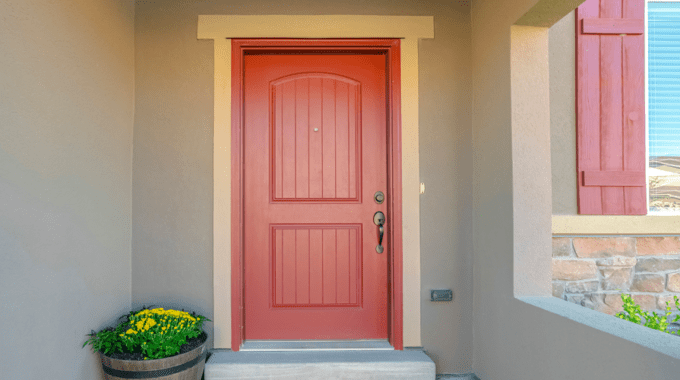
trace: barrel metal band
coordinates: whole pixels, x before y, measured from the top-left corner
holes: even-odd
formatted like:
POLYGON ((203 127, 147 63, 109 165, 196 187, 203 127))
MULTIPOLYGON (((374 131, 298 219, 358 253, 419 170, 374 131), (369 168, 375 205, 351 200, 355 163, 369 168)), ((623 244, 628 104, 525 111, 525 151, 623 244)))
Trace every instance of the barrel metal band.
POLYGON ((165 369, 146 371, 128 371, 111 368, 103 365, 103 369, 106 374, 120 378, 127 379, 145 379, 166 376, 178 373, 192 367, 205 358, 207 354, 207 349, 203 353, 192 360, 177 366, 165 369))

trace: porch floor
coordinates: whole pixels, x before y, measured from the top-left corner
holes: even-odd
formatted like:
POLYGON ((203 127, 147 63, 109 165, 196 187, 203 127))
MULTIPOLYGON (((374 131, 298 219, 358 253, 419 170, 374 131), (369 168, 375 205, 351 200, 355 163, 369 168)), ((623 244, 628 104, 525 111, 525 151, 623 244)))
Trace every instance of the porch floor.
POLYGON ((304 351, 252 352, 214 351, 205 365, 205 380, 260 379, 296 380, 313 379, 321 379, 376 380, 380 379, 405 380, 436 380, 435 364, 423 351, 417 350, 391 351, 366 351, 344 350, 342 351, 304 351))

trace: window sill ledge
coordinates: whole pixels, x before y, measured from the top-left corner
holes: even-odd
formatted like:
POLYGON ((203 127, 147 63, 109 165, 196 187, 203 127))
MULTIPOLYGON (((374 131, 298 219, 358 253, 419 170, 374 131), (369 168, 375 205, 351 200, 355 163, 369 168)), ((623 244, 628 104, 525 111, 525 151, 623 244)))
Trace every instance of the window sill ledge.
POLYGON ((552 231, 553 235, 680 235, 680 216, 662 216, 658 215, 638 216, 624 216, 614 215, 610 216, 602 215, 552 215, 552 231))

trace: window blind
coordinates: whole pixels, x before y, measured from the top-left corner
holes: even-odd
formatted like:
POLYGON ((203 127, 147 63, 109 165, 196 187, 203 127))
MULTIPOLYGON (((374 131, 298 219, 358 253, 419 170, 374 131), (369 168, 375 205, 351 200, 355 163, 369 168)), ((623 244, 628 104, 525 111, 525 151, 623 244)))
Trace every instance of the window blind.
POLYGON ((648 28, 648 106, 649 121, 648 125, 649 157, 649 212, 669 213, 680 214, 680 2, 649 2, 647 6, 648 28))

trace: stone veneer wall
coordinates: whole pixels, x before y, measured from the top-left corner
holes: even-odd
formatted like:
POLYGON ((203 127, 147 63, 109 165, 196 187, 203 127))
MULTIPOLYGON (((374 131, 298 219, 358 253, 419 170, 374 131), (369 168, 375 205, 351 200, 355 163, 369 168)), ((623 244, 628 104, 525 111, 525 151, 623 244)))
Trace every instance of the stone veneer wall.
POLYGON ((665 310, 665 302, 671 300, 671 312, 677 312, 673 299, 673 295, 680 297, 680 236, 608 236, 578 237, 554 236, 552 246, 553 296, 596 310, 613 315, 622 310, 621 292, 632 294, 634 300, 643 310, 652 311, 665 310))

